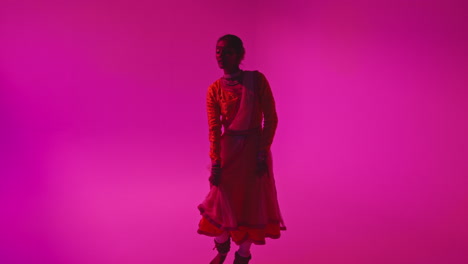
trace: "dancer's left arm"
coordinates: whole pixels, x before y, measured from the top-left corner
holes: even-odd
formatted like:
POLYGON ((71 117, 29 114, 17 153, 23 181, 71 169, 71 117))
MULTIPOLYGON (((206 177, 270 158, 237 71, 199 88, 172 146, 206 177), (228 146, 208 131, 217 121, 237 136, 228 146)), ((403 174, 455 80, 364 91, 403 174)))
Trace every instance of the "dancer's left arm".
POLYGON ((275 102, 270 85, 265 76, 261 73, 259 73, 259 83, 260 87, 259 92, 261 108, 263 115, 263 127, 261 139, 260 144, 260 154, 264 153, 266 155, 269 151, 277 128, 278 120, 276 109, 275 102))

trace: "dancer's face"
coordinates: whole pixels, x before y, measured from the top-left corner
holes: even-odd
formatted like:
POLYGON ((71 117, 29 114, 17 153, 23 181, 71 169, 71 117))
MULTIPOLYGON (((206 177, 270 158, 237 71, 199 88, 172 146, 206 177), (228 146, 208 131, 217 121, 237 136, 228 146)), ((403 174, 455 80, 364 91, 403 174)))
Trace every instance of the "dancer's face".
POLYGON ((226 70, 235 70, 239 68, 239 63, 240 65, 241 58, 240 54, 237 53, 234 48, 230 46, 228 42, 224 40, 222 40, 217 43, 216 48, 216 59, 220 68, 226 70))

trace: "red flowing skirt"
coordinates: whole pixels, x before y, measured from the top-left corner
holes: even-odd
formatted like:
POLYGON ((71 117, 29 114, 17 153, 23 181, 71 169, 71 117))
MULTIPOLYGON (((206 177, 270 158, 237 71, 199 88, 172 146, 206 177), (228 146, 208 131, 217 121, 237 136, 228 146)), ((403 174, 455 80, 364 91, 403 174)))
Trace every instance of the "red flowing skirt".
POLYGON ((280 230, 286 230, 279 208, 275 183, 273 175, 271 153, 269 154, 267 159, 268 169, 261 175, 257 173, 257 165, 256 161, 260 139, 260 133, 253 133, 246 135, 229 135, 225 133, 221 138, 221 148, 222 172, 219 186, 212 186, 206 198, 198 207, 202 216, 199 225, 198 233, 210 236, 217 236, 228 230, 235 244, 239 244, 249 239, 256 244, 265 244, 265 238, 280 238, 280 230))

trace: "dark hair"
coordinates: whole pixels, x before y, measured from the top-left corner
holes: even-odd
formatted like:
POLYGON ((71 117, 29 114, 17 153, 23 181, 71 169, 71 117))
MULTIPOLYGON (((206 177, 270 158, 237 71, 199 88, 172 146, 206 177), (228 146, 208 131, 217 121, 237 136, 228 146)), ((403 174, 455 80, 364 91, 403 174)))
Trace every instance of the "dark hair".
POLYGON ((244 57, 245 53, 245 48, 244 48, 242 40, 237 36, 230 34, 226 34, 218 39, 218 43, 220 41, 224 41, 228 42, 231 47, 241 56, 241 61, 244 57))

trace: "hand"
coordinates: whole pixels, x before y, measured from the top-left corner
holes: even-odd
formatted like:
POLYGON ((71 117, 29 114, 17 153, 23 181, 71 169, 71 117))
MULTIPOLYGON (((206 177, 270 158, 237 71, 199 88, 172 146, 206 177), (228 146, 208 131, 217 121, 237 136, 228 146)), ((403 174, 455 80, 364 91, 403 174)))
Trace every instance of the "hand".
POLYGON ((262 176, 268 171, 267 156, 266 152, 262 151, 258 153, 257 158, 257 162, 256 167, 257 165, 256 171, 258 176, 262 176))
POLYGON ((216 163, 214 164, 212 164, 211 173, 210 178, 209 176, 209 181, 212 185, 217 186, 219 186, 221 175, 221 165, 216 163))

